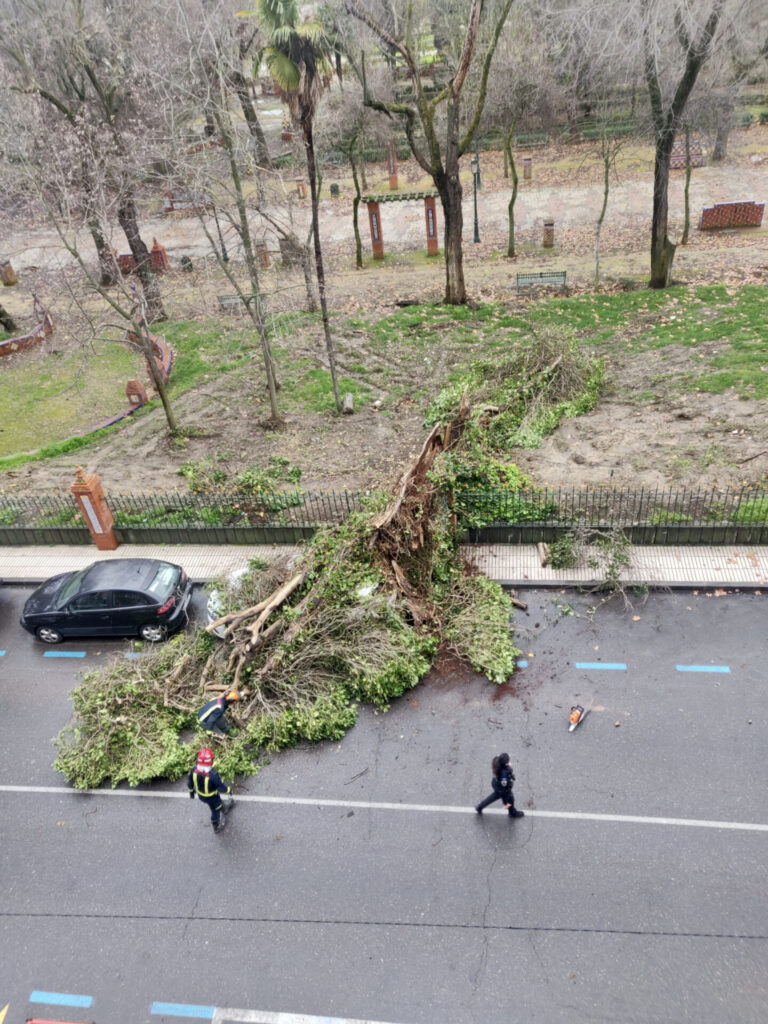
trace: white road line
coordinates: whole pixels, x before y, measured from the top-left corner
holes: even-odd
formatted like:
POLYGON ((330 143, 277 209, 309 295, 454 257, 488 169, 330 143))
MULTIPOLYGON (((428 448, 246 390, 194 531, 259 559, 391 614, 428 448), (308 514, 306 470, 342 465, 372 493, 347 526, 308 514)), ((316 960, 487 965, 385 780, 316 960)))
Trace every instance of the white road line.
POLYGON ((212 1019, 212 1024, 386 1024, 386 1022, 379 1022, 368 1019, 363 1020, 343 1018, 265 1011, 217 1008, 212 1019))
MULTIPOLYGON (((569 811, 525 810, 525 817, 637 824, 660 825, 763 832, 768 832, 768 824, 696 819, 609 814, 569 811)), ((432 813, 475 814, 474 807, 449 805, 435 805, 271 796, 242 794, 235 797, 238 803, 253 803, 371 810, 432 813)), ((64 797, 88 796, 163 799, 188 799, 187 790, 168 791, 88 789, 78 790, 60 787, 0 785, 0 792, 27 794, 52 794, 64 797)), ((483 814, 505 814, 503 810, 486 810, 483 814)))

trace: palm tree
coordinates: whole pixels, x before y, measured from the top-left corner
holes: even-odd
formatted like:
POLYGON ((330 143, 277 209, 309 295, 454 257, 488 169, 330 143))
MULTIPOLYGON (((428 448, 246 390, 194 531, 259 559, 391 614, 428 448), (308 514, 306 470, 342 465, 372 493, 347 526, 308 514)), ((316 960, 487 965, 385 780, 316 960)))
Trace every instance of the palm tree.
POLYGON ((262 55, 272 76, 280 87, 282 95, 294 119, 300 126, 305 147, 311 200, 315 263, 325 339, 337 413, 342 410, 338 385, 334 345, 329 326, 318 212, 318 184, 313 135, 313 119, 322 91, 322 78, 333 74, 333 46, 326 36, 319 20, 301 20, 296 0, 254 0, 254 10, 267 40, 262 55))

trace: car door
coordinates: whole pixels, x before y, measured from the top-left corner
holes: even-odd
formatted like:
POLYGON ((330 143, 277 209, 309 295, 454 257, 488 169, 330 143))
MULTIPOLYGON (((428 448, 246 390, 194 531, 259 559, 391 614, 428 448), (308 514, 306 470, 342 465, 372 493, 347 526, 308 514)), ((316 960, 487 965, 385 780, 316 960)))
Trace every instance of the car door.
POLYGON ((112 592, 108 590, 81 593, 72 599, 66 607, 66 613, 61 619, 58 627, 62 635, 79 636, 96 636, 109 634, 112 630, 112 592))
POLYGON ((142 624, 149 622, 154 622, 157 618, 157 604, 141 592, 125 590, 115 590, 114 595, 114 605, 112 617, 113 631, 116 635, 135 635, 142 624))

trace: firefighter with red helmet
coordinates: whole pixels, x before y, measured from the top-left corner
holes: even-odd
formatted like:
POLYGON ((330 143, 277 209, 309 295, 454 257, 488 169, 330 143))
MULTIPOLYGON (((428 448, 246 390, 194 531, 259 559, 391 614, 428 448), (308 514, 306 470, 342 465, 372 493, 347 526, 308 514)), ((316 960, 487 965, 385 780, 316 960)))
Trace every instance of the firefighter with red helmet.
POLYGON ((226 735, 230 732, 231 726, 225 716, 228 707, 240 699, 238 690, 230 690, 225 694, 206 703, 197 713, 198 724, 207 732, 218 732, 226 735))
POLYGON ((224 803, 221 796, 230 794, 230 787, 224 783, 213 766, 214 754, 210 748, 205 748, 198 751, 196 765, 189 773, 187 781, 190 799, 194 799, 195 795, 209 807, 211 815, 211 822, 214 832, 218 833, 224 829, 226 822, 225 816, 235 801, 231 798, 224 803))

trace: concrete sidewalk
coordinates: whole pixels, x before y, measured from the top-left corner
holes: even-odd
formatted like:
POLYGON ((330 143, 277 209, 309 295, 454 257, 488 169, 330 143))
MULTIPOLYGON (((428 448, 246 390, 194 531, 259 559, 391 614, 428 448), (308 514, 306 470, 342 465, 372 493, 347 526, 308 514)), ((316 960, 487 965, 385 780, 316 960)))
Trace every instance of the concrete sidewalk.
MULTIPOLYGON (((268 560, 298 549, 285 545, 123 545, 114 552, 100 552, 92 545, 66 546, 0 547, 0 579, 8 583, 36 583, 63 572, 78 570, 99 559, 148 557, 168 560, 182 565, 194 582, 205 582, 246 564, 250 558, 268 560)), ((621 578, 626 582, 659 587, 720 587, 754 589, 768 588, 768 547, 670 547, 632 547, 632 563, 621 578)), ((599 580, 596 570, 587 567, 557 570, 541 566, 535 545, 464 545, 462 550, 484 574, 501 583, 511 586, 586 586, 599 580)))

